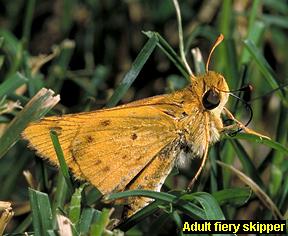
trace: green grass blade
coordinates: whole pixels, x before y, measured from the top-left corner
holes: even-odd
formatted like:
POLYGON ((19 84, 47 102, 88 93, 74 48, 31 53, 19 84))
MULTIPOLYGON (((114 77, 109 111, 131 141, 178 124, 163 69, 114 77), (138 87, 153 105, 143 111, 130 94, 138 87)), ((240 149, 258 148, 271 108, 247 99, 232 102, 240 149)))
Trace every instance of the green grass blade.
POLYGON ((53 229, 52 211, 51 210, 49 199, 47 194, 31 189, 29 189, 29 195, 31 207, 32 216, 33 222, 33 226, 35 235, 46 235, 47 231, 53 229))
POLYGON ((106 209, 104 208, 101 213, 99 218, 97 222, 91 225, 90 235, 99 235, 99 236, 104 234, 105 230, 106 227, 109 221, 110 211, 110 209, 106 209))
MULTIPOLYGON (((234 10, 233 9, 232 0, 223 0, 221 8, 219 16, 218 14, 219 23, 219 27, 218 25, 219 32, 223 34, 225 38, 229 38, 231 34, 231 23, 233 22, 231 18, 232 18, 233 14, 230 13, 234 10)), ((223 71, 223 69, 227 66, 226 63, 228 63, 228 60, 226 51, 223 45, 223 44, 219 46, 218 46, 216 52, 215 50, 216 57, 215 55, 215 60, 217 63, 217 70, 219 71, 223 71)))
POLYGON ((18 112, 16 116, 10 123, 7 127, 4 134, 0 139, 0 158, 9 150, 20 137, 21 133, 30 122, 37 120, 44 116, 47 112, 57 104, 60 99, 59 96, 54 96, 54 92, 52 90, 48 90, 43 88, 37 93, 23 109, 22 111, 18 112))
POLYGON ((81 201, 82 195, 81 195, 83 190, 85 186, 85 184, 83 184, 83 185, 76 189, 73 195, 72 196, 69 207, 69 212, 68 216, 72 223, 75 225, 79 222, 80 217, 81 213, 81 201))
MULTIPOLYGON (((257 64, 259 69, 262 73, 264 76, 264 77, 271 87, 273 89, 275 89, 279 87, 280 86, 277 81, 276 79, 276 75, 271 67, 266 60, 263 55, 256 46, 251 40, 247 39, 248 40, 244 40, 244 44, 246 48, 247 48, 251 55, 255 60, 256 64, 257 64)), ((287 103, 287 101, 285 97, 285 95, 282 90, 276 90, 275 92, 281 99, 287 103)))
POLYGON ((287 2, 283 1, 267 0, 262 0, 264 6, 265 5, 267 8, 272 9, 279 12, 280 13, 285 14, 283 15, 288 15, 288 7, 287 2))
POLYGON ((170 204, 174 204, 176 208, 178 208, 191 216, 202 219, 204 219, 205 215, 202 209, 200 208, 195 204, 188 202, 178 201, 183 199, 180 199, 176 196, 168 193, 151 191, 149 190, 131 190, 129 191, 121 192, 113 194, 106 196, 105 200, 114 200, 120 198, 124 198, 134 196, 142 196, 154 199, 157 199, 170 204))
POLYGON ((4 96, 6 96, 13 92, 18 88, 24 84, 28 82, 28 79, 21 74, 17 72, 18 73, 13 74, 13 75, 8 77, 1 85, 0 83, 0 99, 4 96))
POLYGON ((206 216, 205 219, 214 220, 225 220, 225 217, 218 203, 214 197, 210 194, 205 192, 195 192, 197 193, 187 194, 183 195, 181 198, 182 200, 186 200, 193 201, 195 200, 200 203, 204 211, 206 216))
MULTIPOLYGON (((14 190, 15 192, 15 187, 20 178, 23 178, 23 170, 28 162, 29 162, 28 153, 25 152, 20 155, 19 155, 17 159, 13 159, 9 169, 7 169, 7 173, 5 173, 6 178, 5 179, 1 185, 0 198, 1 199, 9 199, 10 197, 14 190), (11 170, 13 167, 13 173, 12 175, 11 170)), ((4 172, 5 171, 4 169, 2 173, 4 172)))
POLYGON ((268 25, 271 27, 271 26, 275 26, 280 27, 286 29, 288 29, 288 16, 275 15, 263 14, 262 17, 263 21, 268 25))
POLYGON ((73 185, 72 185, 70 176, 68 167, 66 163, 62 149, 58 138, 57 131, 53 130, 50 131, 50 135, 56 154, 59 162, 61 173, 62 173, 64 177, 69 190, 70 190, 71 194, 73 190, 73 185))
POLYGON ((167 56, 174 64, 177 67, 184 77, 185 78, 190 82, 190 77, 189 73, 186 68, 181 59, 178 55, 173 49, 167 42, 159 33, 150 31, 144 32, 144 33, 148 38, 156 37, 157 39, 157 45, 167 56))
POLYGON ((195 74, 196 75, 201 75, 205 74, 205 65, 201 52, 199 48, 195 48, 191 50, 194 61, 193 59, 194 62, 195 74))
MULTIPOLYGON (((285 171, 283 167, 287 161, 287 155, 281 152, 273 152, 272 162, 271 169, 271 174, 269 184, 269 192, 273 197, 277 195, 282 188, 283 186, 283 181, 285 178, 285 171)), ((287 146, 287 137, 288 137, 287 133, 288 117, 287 108, 283 106, 281 106, 277 128, 276 139, 278 142, 283 144, 287 146)))
POLYGON ((183 224, 180 216, 178 212, 177 211, 173 211, 172 216, 173 219, 177 226, 177 232, 179 232, 179 235, 182 236, 183 236, 182 230, 183 224))
POLYGON ((157 44, 157 38, 153 35, 144 46, 136 58, 131 67, 131 68, 125 76, 118 87, 117 87, 112 96, 109 100, 107 104, 107 107, 112 107, 116 105, 121 99, 135 80, 138 75, 146 62, 155 48, 157 44))
POLYGON ((73 14, 70 13, 74 11, 74 9, 76 1, 74 0, 65 0, 62 2, 63 6, 61 21, 60 26, 61 30, 65 36, 66 37, 70 37, 66 34, 68 34, 70 29, 71 29, 73 21, 73 14))
POLYGON ((85 235, 88 234, 89 230, 90 227, 95 217, 98 218, 97 216, 101 214, 100 211, 96 210, 92 208, 84 208, 82 211, 78 226, 79 232, 85 235))
POLYGON ((264 188, 264 185, 260 177, 256 167, 254 165, 249 156, 243 147, 238 140, 229 140, 233 147, 243 167, 244 171, 244 173, 254 180, 261 188, 264 188))
POLYGON ((23 23, 24 23, 23 28, 22 41, 24 44, 24 45, 30 41, 30 35, 32 24, 34 10, 35 8, 36 0, 29 0, 27 4, 26 5, 26 11, 23 23))
POLYGON ((242 133, 238 133, 235 137, 225 136, 225 138, 230 139, 241 139, 254 142, 260 144, 266 145, 266 146, 281 152, 284 154, 288 155, 288 148, 287 148, 281 144, 277 142, 270 139, 265 138, 257 136, 257 135, 242 133))
POLYGON ((245 204, 250 199, 251 195, 252 192, 250 188, 228 188, 226 189, 225 189, 212 193, 212 195, 217 201, 219 205, 227 205, 225 204, 236 206, 241 206, 245 204))
POLYGON ((241 180, 251 188, 255 194, 264 205, 270 210, 271 210, 275 218, 284 219, 284 218, 280 211, 273 201, 271 199, 265 192, 265 191, 260 188, 253 180, 237 169, 222 162, 218 161, 217 162, 220 166, 228 169, 238 176, 241 180))
POLYGON ((54 221, 54 225, 56 225, 56 216, 58 212, 59 209, 63 209, 66 202, 67 196, 69 192, 68 191, 68 187, 65 179, 60 170, 57 177, 57 182, 55 195, 52 204, 52 212, 54 221))
MULTIPOLYGON (((65 39, 61 44, 56 50, 59 50, 57 57, 53 60, 53 64, 50 68, 49 75, 46 82, 46 86, 49 87, 53 87, 54 91, 58 93, 63 85, 63 82, 66 77, 67 69, 72 56, 75 48, 75 42, 71 40, 65 39)), ((33 96, 33 92, 32 90, 32 94, 33 96)))
POLYGON ((238 83, 239 79, 238 61, 236 49, 236 44, 234 39, 228 38, 227 38, 225 42, 224 47, 226 54, 227 61, 229 62, 229 67, 228 65, 225 69, 226 74, 226 78, 229 84, 230 88, 237 88, 238 83))
POLYGON ((21 222, 13 232, 13 234, 17 234, 15 235, 19 234, 19 235, 23 232, 27 232, 27 230, 32 223, 32 214, 30 213, 25 219, 21 221, 21 222))

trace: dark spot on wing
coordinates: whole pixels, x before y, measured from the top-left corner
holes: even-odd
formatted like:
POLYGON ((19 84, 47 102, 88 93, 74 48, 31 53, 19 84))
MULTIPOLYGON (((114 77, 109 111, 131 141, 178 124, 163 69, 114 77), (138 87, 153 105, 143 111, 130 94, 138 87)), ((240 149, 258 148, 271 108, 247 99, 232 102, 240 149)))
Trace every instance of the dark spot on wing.
POLYGON ((92 143, 94 139, 93 138, 91 135, 87 135, 86 138, 86 139, 88 143, 92 143))
POLYGON ((127 157, 129 156, 126 155, 122 156, 123 161, 124 160, 128 158, 127 157))
POLYGON ((110 169, 111 168, 107 166, 103 168, 102 171, 104 172, 108 172, 110 169))
POLYGON ((138 136, 136 135, 138 134, 134 133, 131 135, 131 139, 134 140, 136 140, 138 136))
POLYGON ((109 126, 111 124, 111 120, 102 120, 100 123, 100 125, 105 126, 109 126))
POLYGON ((138 156, 140 157, 136 158, 137 161, 141 160, 143 157, 144 156, 138 156))
POLYGON ((173 118, 177 118, 175 116, 175 113, 173 111, 169 110, 165 110, 162 112, 169 116, 173 118))
POLYGON ((98 159, 99 160, 96 160, 94 164, 97 165, 101 164, 102 162, 102 161, 98 159))
POLYGON ((182 112, 182 117, 187 117, 189 115, 185 112, 186 111, 182 112))

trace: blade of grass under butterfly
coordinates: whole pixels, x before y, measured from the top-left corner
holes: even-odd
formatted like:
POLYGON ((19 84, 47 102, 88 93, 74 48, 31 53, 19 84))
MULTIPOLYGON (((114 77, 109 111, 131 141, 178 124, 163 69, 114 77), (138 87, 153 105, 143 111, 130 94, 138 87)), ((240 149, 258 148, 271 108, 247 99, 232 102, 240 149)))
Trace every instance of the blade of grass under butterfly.
POLYGON ((189 81, 190 81, 190 77, 189 73, 186 68, 181 59, 178 55, 163 37, 157 32, 147 31, 148 32, 143 32, 146 36, 150 38, 155 37, 157 38, 157 45, 167 56, 174 64, 179 70, 185 78, 189 81))
POLYGON ((79 222, 81 211, 81 195, 83 190, 85 186, 85 183, 75 190, 75 191, 71 198, 70 204, 69 207, 69 211, 68 216, 72 223, 75 225, 79 222))
POLYGON ((53 229, 52 211, 51 210, 48 194, 43 193, 29 188, 29 196, 30 200, 31 208, 33 223, 34 234, 37 235, 46 235, 47 231, 53 229))
POLYGON ((256 135, 243 133, 238 133, 238 134, 232 137, 230 136, 225 136, 225 138, 230 139, 242 139, 244 140, 256 142, 256 143, 266 145, 266 146, 281 152, 286 155, 288 155, 288 149, 284 146, 281 144, 277 142, 266 138, 260 137, 256 135))
POLYGON ((183 200, 195 201, 199 202, 202 207, 204 211, 206 216, 205 219, 214 220, 225 220, 225 217, 218 203, 214 197, 210 194, 205 192, 195 192, 197 193, 185 194, 180 198, 183 200))
POLYGON ((0 158, 9 150, 20 137, 21 133, 30 122, 40 119, 42 117, 52 108, 58 103, 60 99, 59 95, 54 96, 54 91, 43 88, 31 99, 21 111, 17 113, 17 114, 7 127, 4 133, 0 139, 0 158))
POLYGON ((24 76, 18 72, 10 76, 2 83, 1 82, 0 89, 0 99, 4 96, 6 96, 13 92, 18 88, 24 84, 28 82, 28 79, 24 76))
POLYGON ((177 226, 177 232, 179 232, 179 235, 182 236, 183 236, 182 229, 183 224, 180 216, 178 212, 177 211, 173 211, 172 216, 173 219, 177 226))
POLYGON ((190 202, 184 201, 178 201, 182 199, 180 199, 176 196, 168 193, 151 191, 149 190, 128 190, 130 191, 121 192, 109 195, 106 196, 105 199, 110 201, 113 200, 120 198, 125 198, 133 196, 141 196, 150 198, 155 199, 157 199, 170 204, 174 204, 176 208, 178 208, 184 212, 185 212, 191 216, 202 219, 204 219, 205 215, 202 209, 197 206, 197 205, 190 202))
POLYGON ((224 163, 219 161, 217 161, 217 164, 221 165, 220 166, 228 169, 234 173, 246 184, 252 189, 255 194, 264 205, 269 209, 270 209, 275 217, 275 218, 284 219, 284 218, 281 213, 277 207, 271 199, 255 182, 250 178, 240 171, 235 168, 224 163))
MULTIPOLYGON (((165 225, 170 224, 168 223, 172 221, 170 220, 171 216, 171 213, 169 217, 169 213, 168 213, 165 212, 160 215, 157 216, 157 219, 153 220, 153 224, 152 222, 150 226, 149 224, 149 228, 147 232, 145 232, 147 236, 148 235, 161 235, 159 234, 163 233, 163 227, 164 229, 165 225)), ((179 232, 181 232, 180 230, 179 232)))
POLYGON ((110 211, 110 209, 108 209, 104 208, 101 212, 98 221, 91 225, 90 234, 91 235, 103 235, 105 231, 107 225, 109 221, 110 211))
POLYGON ((129 71, 128 71, 123 79, 119 85, 115 90, 113 94, 109 100, 106 105, 108 107, 112 107, 116 105, 121 99, 135 80, 138 75, 146 62, 154 50, 157 44, 157 38, 153 35, 144 46, 134 61, 129 71))
POLYGON ((97 216, 101 214, 100 211, 92 208, 84 208, 83 210, 82 208, 81 216, 79 220, 78 227, 79 233, 81 233, 85 235, 88 235, 89 230, 91 223, 92 225, 93 220, 95 217, 98 218, 97 216))
POLYGON ((68 191, 68 187, 65 179, 60 170, 58 173, 57 179, 56 190, 54 198, 52 204, 52 213, 54 221, 54 226, 56 226, 56 216, 59 210, 64 208, 67 199, 68 191))
POLYGON ((217 201, 219 205, 227 205, 241 206, 243 205, 250 199, 251 195, 252 192, 250 188, 229 188, 214 192, 213 191, 212 195, 217 201))
MULTIPOLYGON (((257 65, 258 65, 259 69, 262 73, 264 76, 264 77, 271 87, 273 89, 275 89, 279 87, 279 85, 276 79, 276 76, 273 70, 269 64, 266 60, 263 55, 256 46, 250 39, 246 39, 248 40, 244 40, 244 44, 246 48, 247 48, 251 55, 255 60, 257 65)), ((281 100, 286 102, 287 105, 287 99, 286 101, 285 95, 282 90, 276 90, 275 92, 281 99, 281 100)))
POLYGON ((229 140, 233 147, 243 167, 245 173, 251 178, 262 188, 264 188, 264 185, 258 173, 257 169, 254 165, 249 156, 243 147, 237 139, 233 140, 229 140))
POLYGON ((120 229, 124 231, 126 231, 133 227, 135 225, 141 222, 148 216, 152 214, 156 211, 159 210, 159 206, 161 206, 165 204, 165 202, 160 200, 155 200, 147 206, 142 209, 129 218, 121 224, 119 226, 120 229))

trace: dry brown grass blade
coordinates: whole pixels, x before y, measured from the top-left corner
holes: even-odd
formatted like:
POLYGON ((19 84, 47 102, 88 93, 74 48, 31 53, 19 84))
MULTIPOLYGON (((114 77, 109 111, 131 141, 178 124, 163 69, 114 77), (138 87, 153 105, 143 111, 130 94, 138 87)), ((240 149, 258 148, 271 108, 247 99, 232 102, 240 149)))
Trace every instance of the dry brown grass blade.
POLYGON ((279 219, 284 220, 284 216, 282 215, 280 211, 271 199, 255 182, 249 177, 242 172, 231 166, 224 163, 220 161, 216 161, 219 165, 228 169, 235 173, 244 183, 248 185, 259 199, 267 208, 271 210, 274 217, 279 219))
POLYGON ((13 210, 12 209, 11 204, 10 202, 6 202, 0 201, 0 236, 3 235, 5 229, 9 222, 12 218, 14 214, 13 210))
POLYGON ((72 223, 71 222, 68 218, 62 215, 57 215, 57 221, 59 229, 59 235, 62 236, 73 236, 71 226, 72 223))

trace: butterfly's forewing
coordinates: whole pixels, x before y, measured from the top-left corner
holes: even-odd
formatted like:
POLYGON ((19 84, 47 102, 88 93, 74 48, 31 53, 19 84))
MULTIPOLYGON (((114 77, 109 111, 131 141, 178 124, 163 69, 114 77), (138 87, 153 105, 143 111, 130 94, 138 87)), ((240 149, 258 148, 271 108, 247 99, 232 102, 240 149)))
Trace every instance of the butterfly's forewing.
POLYGON ((31 146, 43 157, 48 159, 54 163, 58 163, 56 155, 48 132, 53 128, 58 134, 60 143, 63 150, 66 162, 76 176, 83 178, 89 181, 94 185, 104 194, 108 193, 114 190, 123 190, 128 183, 143 169, 152 161, 154 157, 178 138, 176 123, 172 116, 166 114, 172 113, 176 115, 182 112, 181 104, 177 102, 178 97, 177 93, 161 96, 143 100, 115 108, 59 117, 54 117, 46 118, 39 122, 31 124, 24 132, 24 137, 29 140, 31 146))

